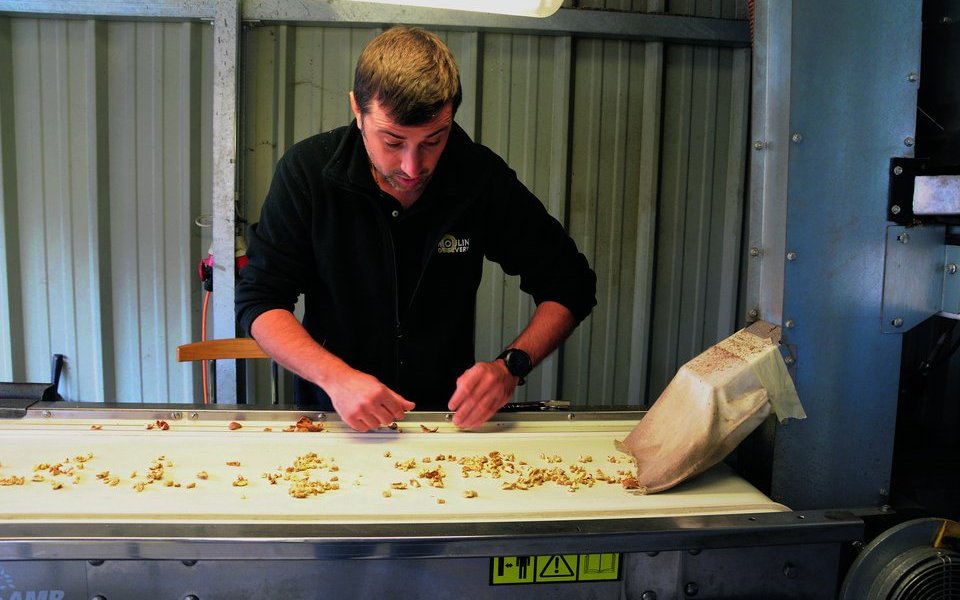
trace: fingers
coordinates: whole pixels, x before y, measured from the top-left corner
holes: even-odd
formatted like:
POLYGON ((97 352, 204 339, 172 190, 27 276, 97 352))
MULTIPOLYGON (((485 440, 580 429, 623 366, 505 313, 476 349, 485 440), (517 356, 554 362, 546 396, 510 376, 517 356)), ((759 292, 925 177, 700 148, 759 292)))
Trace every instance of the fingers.
POLYGON ((455 413, 453 423, 460 428, 469 429, 481 426, 493 416, 508 400, 512 395, 516 385, 516 379, 505 369, 493 363, 479 363, 466 371, 457 381, 457 387, 448 404, 448 408, 455 413))
POLYGON ((415 404, 406 400, 373 377, 359 372, 357 376, 346 382, 332 394, 333 390, 328 391, 337 412, 345 423, 352 428, 361 432, 376 429, 404 418, 406 412, 415 408, 415 404))

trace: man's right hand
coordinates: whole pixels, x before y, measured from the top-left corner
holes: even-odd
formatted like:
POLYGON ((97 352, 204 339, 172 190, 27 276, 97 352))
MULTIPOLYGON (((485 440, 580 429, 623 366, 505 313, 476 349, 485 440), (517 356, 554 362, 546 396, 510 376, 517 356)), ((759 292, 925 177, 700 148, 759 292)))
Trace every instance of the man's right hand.
POLYGON ((388 425, 404 418, 406 412, 415 408, 415 404, 408 401, 385 385, 376 378, 360 371, 354 371, 351 375, 338 378, 335 384, 328 384, 325 388, 338 414, 351 428, 362 432, 388 425))
POLYGON ((373 376, 354 369, 317 343, 290 312, 282 309, 274 309, 263 313, 254 320, 251 327, 251 333, 263 350, 273 357, 275 361, 285 368, 323 388, 329 395, 338 414, 351 427, 359 431, 366 431, 388 425, 396 420, 402 419, 406 411, 412 410, 415 405, 401 397, 373 376))

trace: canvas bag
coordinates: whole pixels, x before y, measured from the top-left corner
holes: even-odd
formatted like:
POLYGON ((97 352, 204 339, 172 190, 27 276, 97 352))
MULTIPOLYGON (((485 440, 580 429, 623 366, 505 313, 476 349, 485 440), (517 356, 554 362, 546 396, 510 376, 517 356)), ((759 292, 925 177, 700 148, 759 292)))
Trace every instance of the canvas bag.
POLYGON ((760 320, 715 345, 683 365, 653 406, 625 439, 616 443, 618 449, 633 456, 636 464, 636 482, 640 493, 653 493, 666 490, 720 462, 773 411, 781 422, 788 418, 806 418, 779 350, 780 328, 760 320))

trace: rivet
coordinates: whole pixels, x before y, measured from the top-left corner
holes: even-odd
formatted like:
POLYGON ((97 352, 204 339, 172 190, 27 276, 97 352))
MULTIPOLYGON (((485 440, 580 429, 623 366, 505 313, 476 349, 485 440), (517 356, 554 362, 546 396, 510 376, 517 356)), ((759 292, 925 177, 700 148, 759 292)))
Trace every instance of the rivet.
POLYGON ((902 318, 898 317, 893 319, 892 318, 891 324, 893 327, 898 328, 902 327, 904 322, 902 318))
POLYGON ((759 248, 757 247, 751 247, 749 251, 749 255, 752 257, 756 257, 760 256, 761 252, 759 248))
POLYGON ((901 209, 899 205, 892 205, 890 209, 891 213, 895 215, 899 214, 901 211, 901 209))
POLYGON ((798 570, 796 566, 792 564, 788 563, 783 566, 783 574, 789 579, 793 579, 797 578, 798 574, 798 570))
POLYGON ((953 275, 957 273, 958 271, 958 265, 954 263, 950 263, 946 265, 945 269, 947 273, 948 274, 953 275))
POLYGON ((644 591, 641 596, 641 600, 657 600, 657 594, 653 591, 644 591))
POLYGON ((756 140, 753 144, 754 149, 760 151, 758 150, 763 150, 766 146, 765 142, 761 140, 756 140))
POLYGON ((787 328, 792 328, 795 326, 795 322, 791 319, 787 319, 789 320, 785 321, 784 326, 787 328))
POLYGON ((173 420, 178 420, 182 419, 182 413, 178 411, 176 411, 171 413, 170 418, 173 420))
POLYGON ((791 137, 791 141, 794 143, 798 143, 802 142, 803 138, 803 136, 799 133, 793 133, 791 137))
POLYGON ((897 241, 903 244, 905 244, 909 243, 909 234, 905 232, 904 232, 897 235, 897 241))
POLYGON ((793 357, 788 355, 789 356, 784 357, 784 360, 785 364, 790 365, 794 364, 795 360, 793 357))
POLYGON ((191 420, 198 420, 199 418, 199 413, 195 412, 191 412, 190 414, 189 412, 188 418, 191 420))
POLYGON ((747 314, 749 319, 757 319, 759 316, 759 310, 755 308, 753 308, 749 310, 747 314))
POLYGON ((324 421, 328 418, 325 412, 322 412, 317 414, 316 420, 320 421, 324 421))
POLYGON ((699 591, 699 586, 694 582, 690 582, 685 585, 684 590, 685 595, 690 596, 696 596, 699 591))
POLYGON ((915 139, 909 136, 904 139, 904 145, 908 147, 912 147, 915 143, 915 139))
POLYGON ((907 77, 908 81, 912 82, 916 82, 917 81, 919 77, 917 73, 915 72, 910 72, 907 77))
POLYGON ((41 417, 46 418, 50 418, 52 415, 51 411, 47 410, 43 410, 41 413, 41 417))
POLYGON ((789 261, 795 261, 797 258, 797 253, 794 251, 790 251, 786 253, 786 259, 789 261))
POLYGON ((903 167, 898 165, 894 167, 893 171, 895 175, 901 175, 903 172, 903 167))

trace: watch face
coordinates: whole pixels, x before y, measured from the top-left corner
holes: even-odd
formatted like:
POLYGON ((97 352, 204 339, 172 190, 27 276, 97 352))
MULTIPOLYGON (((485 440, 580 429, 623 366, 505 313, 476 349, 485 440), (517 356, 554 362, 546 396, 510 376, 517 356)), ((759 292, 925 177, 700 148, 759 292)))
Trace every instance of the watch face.
POLYGON ((531 359, 524 351, 516 349, 510 349, 505 354, 504 359, 509 371, 514 375, 523 378, 532 370, 531 359))

